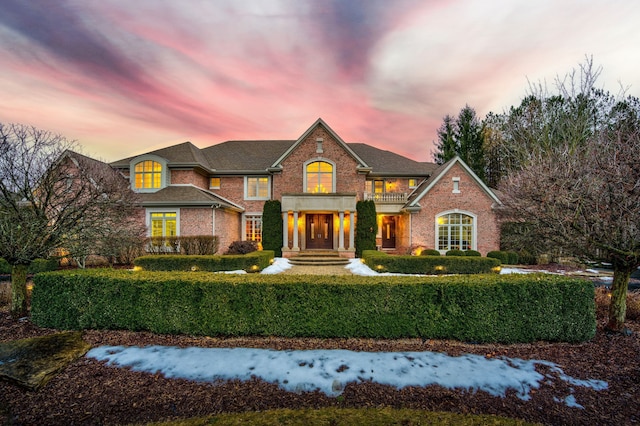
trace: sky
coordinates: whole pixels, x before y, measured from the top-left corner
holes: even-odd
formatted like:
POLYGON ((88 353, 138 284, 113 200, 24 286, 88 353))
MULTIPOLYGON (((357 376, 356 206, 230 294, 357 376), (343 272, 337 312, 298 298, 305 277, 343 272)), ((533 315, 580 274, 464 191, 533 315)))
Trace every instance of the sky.
POLYGON ((597 85, 616 94, 622 87, 629 95, 640 96, 640 3, 622 0, 383 0, 55 0, 0 0, 0 122, 32 125, 78 141, 84 153, 109 162, 189 140, 201 148, 228 140, 297 139, 320 117, 346 142, 362 142, 422 161, 431 161, 438 129, 445 114, 456 115, 467 104, 482 118, 489 112, 500 113, 519 103, 529 90, 529 82, 545 82, 552 87, 554 79, 578 68, 589 57, 602 71, 597 85))

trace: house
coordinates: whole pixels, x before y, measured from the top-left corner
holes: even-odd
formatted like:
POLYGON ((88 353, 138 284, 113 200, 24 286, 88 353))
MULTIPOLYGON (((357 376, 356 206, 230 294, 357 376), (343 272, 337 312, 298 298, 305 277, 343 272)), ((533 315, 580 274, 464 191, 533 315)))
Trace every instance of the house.
POLYGON ((263 204, 267 200, 280 200, 282 207, 283 229, 283 257, 291 257, 304 250, 334 250, 344 257, 354 257, 354 232, 357 225, 356 204, 358 200, 374 200, 379 223, 378 244, 380 250, 403 251, 418 246, 446 251, 450 249, 477 250, 484 254, 499 249, 499 230, 494 210, 501 203, 495 193, 482 182, 461 159, 455 158, 443 165, 415 161, 403 156, 362 143, 347 143, 322 120, 318 119, 297 140, 261 140, 229 141, 201 149, 187 142, 117 161, 111 164, 130 179, 132 189, 140 194, 149 236, 198 235, 218 235, 222 249, 237 240, 261 241, 263 204))

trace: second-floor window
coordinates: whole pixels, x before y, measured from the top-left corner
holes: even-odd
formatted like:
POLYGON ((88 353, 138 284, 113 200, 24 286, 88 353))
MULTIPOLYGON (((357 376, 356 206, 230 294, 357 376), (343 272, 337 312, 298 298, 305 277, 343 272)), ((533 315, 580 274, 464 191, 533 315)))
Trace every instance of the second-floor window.
POLYGON ((246 189, 246 199, 269 199, 269 178, 265 176, 266 177, 246 177, 245 183, 246 189))
POLYGON ((306 192, 311 193, 329 193, 333 192, 333 165, 330 163, 322 161, 317 161, 308 164, 306 167, 306 192))
POLYGON ((134 184, 136 189, 156 189, 161 187, 162 179, 162 166, 160 163, 150 160, 146 160, 135 164, 134 170, 135 178, 135 182, 134 184))

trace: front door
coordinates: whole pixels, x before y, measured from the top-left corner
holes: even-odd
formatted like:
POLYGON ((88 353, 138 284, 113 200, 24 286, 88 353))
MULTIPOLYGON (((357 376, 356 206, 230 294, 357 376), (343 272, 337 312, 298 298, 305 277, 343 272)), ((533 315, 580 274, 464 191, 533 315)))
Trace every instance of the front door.
POLYGON ((329 214, 306 214, 306 249, 333 249, 333 215, 329 214))
POLYGON ((396 248, 396 220, 395 216, 384 216, 382 222, 382 248, 396 248))

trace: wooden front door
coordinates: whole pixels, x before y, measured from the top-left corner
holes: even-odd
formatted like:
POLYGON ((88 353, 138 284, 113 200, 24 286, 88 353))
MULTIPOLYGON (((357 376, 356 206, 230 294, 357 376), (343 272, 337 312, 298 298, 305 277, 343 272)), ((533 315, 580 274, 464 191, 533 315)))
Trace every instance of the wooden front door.
POLYGON ((382 222, 382 248, 396 248, 396 220, 395 216, 384 216, 382 222))
POLYGON ((329 214, 306 214, 306 249, 333 249, 333 215, 329 214))

